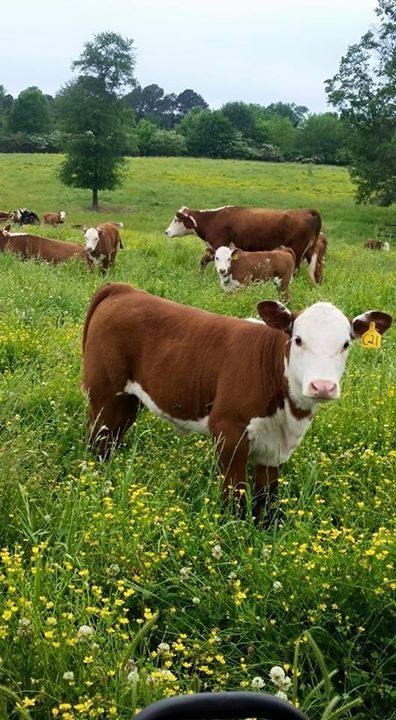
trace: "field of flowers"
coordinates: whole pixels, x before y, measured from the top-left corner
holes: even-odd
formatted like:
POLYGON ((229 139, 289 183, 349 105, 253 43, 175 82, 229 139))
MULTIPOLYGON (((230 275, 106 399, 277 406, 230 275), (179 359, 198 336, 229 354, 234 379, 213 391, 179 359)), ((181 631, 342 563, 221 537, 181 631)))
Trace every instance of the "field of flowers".
MULTIPOLYGON (((277 514, 269 530, 258 529, 221 508, 215 452, 209 439, 195 434, 183 439, 145 410, 109 463, 98 462, 87 449, 86 400, 81 392, 81 330, 89 298, 104 279, 76 262, 54 267, 38 262, 23 262, 8 253, 0 255, 0 687, 0 718, 64 719, 132 718, 136 709, 164 696, 206 689, 253 689, 282 694, 303 708, 310 720, 395 718, 395 578, 393 561, 395 520, 396 330, 391 328, 378 351, 366 351, 356 344, 349 355, 341 400, 320 410, 301 447, 283 468, 277 514)), ((103 193, 101 214, 88 211, 89 193, 62 187, 56 177, 59 156, 4 155, 0 157, 0 209, 27 207, 38 213, 63 209, 68 212, 65 226, 39 229, 41 234, 78 241, 81 232, 70 225, 122 219, 124 247, 108 279, 129 282, 156 294, 224 314, 251 316, 259 299, 277 299, 273 285, 254 285, 230 297, 221 293, 213 266, 199 274, 202 243, 196 238, 168 240, 163 233, 178 206, 215 207, 224 204, 317 208, 321 213, 330 244, 323 287, 309 285, 305 267, 293 283, 290 307, 297 310, 319 299, 332 301, 349 316, 376 308, 396 314, 396 253, 363 252, 362 240, 379 235, 384 224, 395 222, 393 209, 355 206, 347 172, 340 168, 163 158, 129 159, 124 184, 116 193, 103 193)))

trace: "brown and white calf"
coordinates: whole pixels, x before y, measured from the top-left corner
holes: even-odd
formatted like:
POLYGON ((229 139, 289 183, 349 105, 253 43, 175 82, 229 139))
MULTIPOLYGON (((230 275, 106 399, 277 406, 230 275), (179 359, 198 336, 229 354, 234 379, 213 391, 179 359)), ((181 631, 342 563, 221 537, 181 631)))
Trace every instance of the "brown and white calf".
POLYGON ((88 394, 92 439, 104 458, 109 452, 112 444, 118 442, 135 420, 141 403, 184 434, 194 431, 209 433, 218 441, 221 468, 224 475, 223 498, 228 499, 236 492, 245 490, 248 460, 255 467, 254 514, 258 516, 267 497, 275 496, 279 468, 292 454, 303 438, 319 405, 340 397, 340 384, 351 339, 361 336, 373 319, 380 334, 389 329, 392 317, 380 311, 369 311, 350 320, 332 304, 319 302, 299 314, 291 313, 280 303, 265 300, 257 305, 259 315, 266 324, 217 315, 154 296, 125 284, 106 284, 94 294, 88 310, 83 333, 83 384, 88 394))
MULTIPOLYGON (((229 246, 231 242, 244 251, 251 251, 273 250, 282 246, 291 247, 295 253, 297 269, 311 247, 313 248, 318 238, 321 227, 321 218, 317 210, 294 210, 288 211, 272 209, 233 206, 206 210, 198 210, 181 207, 165 232, 168 237, 181 237, 190 234, 195 234, 205 242, 206 246, 216 251, 221 245, 229 246)), ((207 252, 201 259, 202 269, 213 259, 207 252)))
POLYGON ((9 211, 0 211, 0 219, 2 220, 6 220, 10 219, 9 216, 10 215, 9 211))
POLYGON ((253 281, 260 280, 266 281, 273 280, 284 297, 288 295, 288 289, 293 277, 295 268, 295 258, 294 251, 290 248, 281 248, 277 250, 256 252, 245 252, 235 247, 233 243, 228 246, 222 246, 215 251, 214 256, 215 266, 220 279, 220 285, 225 292, 229 292, 253 281))
POLYGON ((377 250, 388 251, 390 250, 390 246, 389 242, 371 239, 370 239, 364 242, 364 248, 368 249, 377 250))
POLYGON ((66 212, 64 211, 60 211, 55 213, 49 212, 44 214, 43 218, 45 224, 54 225, 58 224, 62 224, 65 222, 66 212))
POLYGON ((81 245, 61 241, 32 235, 28 233, 11 233, 6 227, 0 230, 0 252, 9 251, 17 254, 26 259, 33 258, 42 259, 48 262, 55 264, 66 261, 73 257, 77 257, 81 259, 85 260, 85 248, 81 245))
POLYGON ((84 225, 84 236, 87 260, 90 267, 99 266, 103 272, 113 265, 117 254, 118 247, 122 249, 123 247, 119 231, 119 227, 123 227, 123 223, 104 223, 95 227, 88 228, 84 225))

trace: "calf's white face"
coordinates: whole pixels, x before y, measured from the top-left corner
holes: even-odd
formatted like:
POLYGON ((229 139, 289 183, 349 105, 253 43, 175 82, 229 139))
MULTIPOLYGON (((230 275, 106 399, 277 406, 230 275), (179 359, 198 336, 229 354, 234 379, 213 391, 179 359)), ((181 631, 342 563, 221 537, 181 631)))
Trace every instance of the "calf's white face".
POLYGON ((329 303, 320 302, 313 305, 296 317, 293 326, 287 372, 291 392, 298 397, 321 401, 335 399, 340 396, 340 381, 343 373, 351 339, 351 324, 341 311, 329 303))
POLYGON ((66 214, 66 212, 65 211, 61 211, 59 214, 60 219, 63 223, 64 222, 66 214))
POLYGON ((94 251, 99 241, 99 236, 98 232, 96 228, 89 228, 84 232, 85 246, 87 251, 94 251))
POLYGON ((226 246, 220 246, 216 251, 214 260, 216 269, 220 276, 228 274, 231 268, 232 256, 232 252, 230 248, 226 246))
POLYGON ((169 237, 182 237, 191 234, 195 234, 196 222, 190 215, 187 216, 185 212, 188 208, 182 207, 176 214, 171 222, 169 226, 165 231, 165 234, 169 237), (184 217, 190 227, 186 226, 185 222, 183 221, 183 217, 184 217))

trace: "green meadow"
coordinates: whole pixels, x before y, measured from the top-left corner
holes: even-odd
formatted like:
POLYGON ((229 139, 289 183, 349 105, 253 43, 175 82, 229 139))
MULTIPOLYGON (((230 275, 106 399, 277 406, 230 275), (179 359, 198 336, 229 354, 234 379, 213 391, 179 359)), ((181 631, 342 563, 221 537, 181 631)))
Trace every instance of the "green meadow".
MULTIPOLYGON (((81 330, 90 296, 105 280, 76 261, 54 267, 5 253, 0 258, 0 718, 51 719, 132 718, 136 710, 161 697, 201 690, 245 689, 284 693, 313 720, 395 718, 395 578, 393 561, 395 513, 396 329, 387 332, 378 351, 366 351, 355 342, 348 359, 341 400, 321 408, 301 446, 283 467, 276 518, 266 531, 221 509, 216 453, 209 438, 195 434, 183 439, 145 410, 107 464, 98 461, 87 448, 86 399, 81 391, 81 330), (269 676, 272 667, 281 666, 286 678, 276 685, 269 676)), ((71 224, 122 221, 124 246, 106 280, 128 282, 156 294, 219 313, 243 317, 254 316, 258 300, 278 298, 273 284, 255 284, 229 297, 222 293, 213 265, 201 275, 198 262, 205 246, 196 236, 170 240, 163 233, 179 206, 204 207, 239 204, 285 208, 312 207, 320 211, 329 247, 322 287, 310 285, 305 266, 292 284, 290 308, 298 310, 318 300, 331 301, 350 317, 372 308, 396 314, 396 237, 389 253, 363 251, 363 240, 380 236, 384 225, 396 222, 393 209, 355 205, 349 176, 344 168, 175 158, 135 158, 127 160, 124 182, 116 192, 99 192, 100 214, 89 211, 90 191, 67 189, 57 179, 60 156, 0 155, 0 210, 26 207, 39 213, 66 209, 66 224, 53 228, 41 225, 39 234, 79 242, 83 234, 71 224)))

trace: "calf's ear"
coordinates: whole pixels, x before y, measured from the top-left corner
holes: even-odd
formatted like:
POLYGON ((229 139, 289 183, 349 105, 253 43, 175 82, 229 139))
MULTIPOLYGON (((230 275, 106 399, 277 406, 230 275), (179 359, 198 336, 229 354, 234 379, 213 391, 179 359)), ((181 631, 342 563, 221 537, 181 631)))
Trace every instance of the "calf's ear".
POLYGON ((291 335, 294 318, 295 320, 295 315, 290 312, 282 303, 274 301, 262 301, 257 304, 257 311, 262 320, 269 326, 286 332, 291 335))
POLYGON ((381 311, 368 311, 355 317, 351 322, 352 332, 352 337, 361 337, 369 328, 370 323, 374 321, 376 329, 381 335, 388 330, 392 323, 392 316, 381 311))

